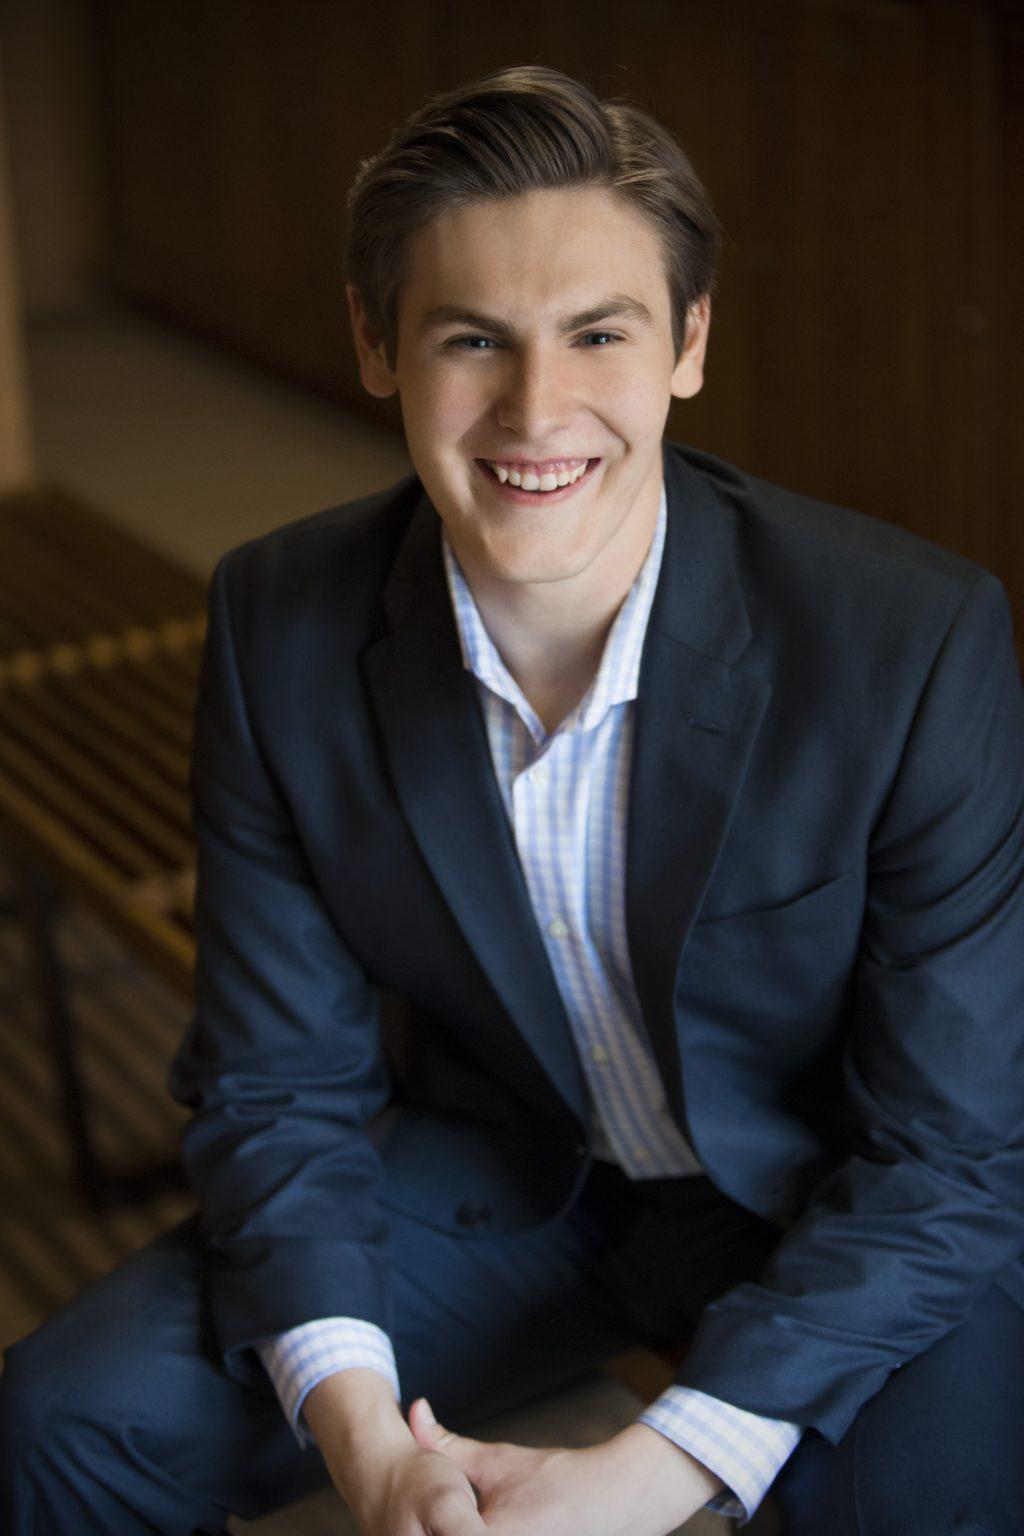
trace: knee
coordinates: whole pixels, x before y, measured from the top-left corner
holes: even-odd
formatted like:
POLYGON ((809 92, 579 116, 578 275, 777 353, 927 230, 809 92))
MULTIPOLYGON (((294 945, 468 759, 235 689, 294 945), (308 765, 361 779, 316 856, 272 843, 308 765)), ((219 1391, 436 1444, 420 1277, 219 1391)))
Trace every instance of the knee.
POLYGON ((6 1350, 0 1382, 0 1525, 13 1531, 22 1531, 24 1524, 21 1512, 32 1497, 28 1492, 42 1473, 40 1469, 49 1436, 49 1390, 45 1379, 31 1368, 29 1358, 33 1352, 29 1347, 30 1339, 6 1350))
POLYGON ((127 1501, 132 1469, 126 1450, 125 1411, 116 1380, 116 1354, 105 1368, 102 1340, 66 1339, 64 1328, 47 1325, 7 1350, 0 1382, 0 1527, 16 1536, 47 1532, 156 1529, 155 1524, 138 1524, 127 1501), (118 1489, 116 1511, 110 1502, 110 1488, 118 1489))
POLYGON ((34 1441, 37 1428, 48 1414, 48 1386, 44 1374, 34 1369, 33 1335, 6 1349, 4 1356, 3 1371, 0 1377, 0 1443, 6 1451, 16 1441, 21 1448, 34 1441))
POLYGON ((886 1442, 872 1437, 864 1421, 857 1421, 836 1446, 812 1433, 805 1438, 771 1489, 785 1536, 935 1536, 938 1531, 954 1536, 1010 1536, 1019 1531, 1019 1500, 1007 1502, 1008 1480, 978 1458, 959 1454, 957 1446, 946 1446, 937 1461, 927 1437, 890 1435, 886 1442))
POLYGON ((0 1381, 0 1442, 6 1462, 12 1457, 22 1462, 39 1441, 43 1431, 50 1440, 59 1426, 64 1405, 77 1400, 63 1373, 55 1367, 37 1333, 29 1336, 5 1350, 3 1371, 0 1381))
POLYGON ((97 1341, 82 1337, 68 1339, 67 1330, 46 1324, 6 1350, 0 1384, 0 1442, 6 1448, 15 1444, 23 1457, 44 1437, 51 1450, 58 1446, 68 1425, 109 1423, 120 1395, 116 1379, 118 1368, 116 1354, 106 1359, 97 1341))
POLYGON ((117 1432, 121 1421, 109 1373, 94 1368, 87 1340, 76 1350, 58 1349, 47 1325, 7 1350, 0 1382, 0 1527, 16 1536, 39 1536, 43 1533, 165 1529, 136 1521, 127 1493, 131 1468, 123 1450, 124 1436, 117 1432), (118 1490, 112 1504, 110 1489, 118 1490))

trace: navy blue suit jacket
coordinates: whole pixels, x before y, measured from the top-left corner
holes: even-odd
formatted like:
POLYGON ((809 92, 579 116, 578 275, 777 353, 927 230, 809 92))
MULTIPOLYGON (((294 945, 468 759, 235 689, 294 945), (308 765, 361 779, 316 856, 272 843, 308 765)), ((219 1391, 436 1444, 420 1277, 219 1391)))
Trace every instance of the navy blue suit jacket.
MULTIPOLYGON (((717 1186, 779 1227, 779 1245, 762 1274, 707 1307, 678 1379, 742 1406, 839 1436, 892 1370, 953 1327, 994 1279, 1024 1304, 1024 707, 1001 585, 974 565, 880 522, 782 491, 690 449, 665 445, 668 537, 640 672, 628 831, 627 906, 630 955, 646 1028, 674 1116, 717 1186)), ((383 1225, 395 1203, 469 1239, 542 1221, 571 1206, 587 1173, 590 1115, 586 1087, 498 794, 473 681, 463 669, 441 561, 438 518, 413 475, 387 491, 293 524, 226 555, 213 579, 192 778, 199 852, 197 1016, 172 1069, 172 1091, 195 1110, 183 1144, 209 1244, 212 1316, 229 1371, 247 1373, 252 1341, 322 1315, 355 1315, 389 1328, 383 1225), (410 999, 416 1013, 414 1108, 377 1119, 393 1090, 376 1020, 378 989, 410 999)))

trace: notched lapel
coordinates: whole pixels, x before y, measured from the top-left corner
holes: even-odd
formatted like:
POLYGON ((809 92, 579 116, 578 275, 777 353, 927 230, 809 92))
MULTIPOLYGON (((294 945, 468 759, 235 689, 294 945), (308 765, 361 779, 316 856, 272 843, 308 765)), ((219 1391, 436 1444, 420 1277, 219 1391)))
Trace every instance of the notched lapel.
MULTIPOLYGON (((586 1122, 586 1089, 569 1025, 533 914, 526 885, 496 780, 473 679, 464 668, 444 573, 437 514, 425 495, 415 512, 385 590, 385 611, 392 630, 363 655, 364 672, 401 806, 418 845, 452 913, 507 1010, 558 1093, 580 1121, 586 1122)), ((507 1058, 509 1044, 495 1033, 495 1052, 507 1058)), ((534 1082, 534 1095, 551 1091, 534 1082)))
POLYGON ((644 1018, 673 1113, 686 1130, 674 997, 681 955, 725 840, 769 695, 770 685, 743 672, 737 664, 750 642, 751 630, 740 583, 735 514, 704 477, 667 446, 665 464, 669 520, 663 561, 642 658, 635 725, 627 849, 627 930, 634 978, 644 1018))

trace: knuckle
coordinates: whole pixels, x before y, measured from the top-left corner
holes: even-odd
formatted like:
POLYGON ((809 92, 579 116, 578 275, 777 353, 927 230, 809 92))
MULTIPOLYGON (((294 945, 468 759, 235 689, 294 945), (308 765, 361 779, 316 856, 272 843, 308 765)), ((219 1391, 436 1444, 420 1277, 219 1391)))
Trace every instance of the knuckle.
POLYGON ((437 1490, 431 1500, 431 1514, 434 1519, 452 1519, 465 1513, 467 1508, 467 1497, 465 1492, 456 1488, 449 1487, 437 1490))

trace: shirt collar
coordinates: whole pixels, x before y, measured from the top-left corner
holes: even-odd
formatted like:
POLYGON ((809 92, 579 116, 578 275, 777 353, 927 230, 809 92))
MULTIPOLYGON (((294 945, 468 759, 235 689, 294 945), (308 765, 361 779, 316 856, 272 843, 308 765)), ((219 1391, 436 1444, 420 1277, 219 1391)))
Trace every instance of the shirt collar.
MULTIPOLYGON (((641 654, 663 555, 667 521, 667 498, 663 483, 657 521, 650 549, 615 619, 605 645, 599 669, 588 691, 557 729, 561 732, 588 731, 597 727, 611 707, 637 698, 641 654)), ((537 741, 545 739, 547 733, 503 662, 486 629, 443 525, 441 532, 445 570, 464 666, 479 682, 513 706, 537 741)))

